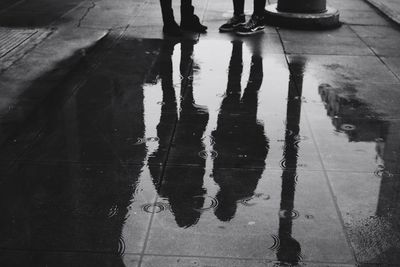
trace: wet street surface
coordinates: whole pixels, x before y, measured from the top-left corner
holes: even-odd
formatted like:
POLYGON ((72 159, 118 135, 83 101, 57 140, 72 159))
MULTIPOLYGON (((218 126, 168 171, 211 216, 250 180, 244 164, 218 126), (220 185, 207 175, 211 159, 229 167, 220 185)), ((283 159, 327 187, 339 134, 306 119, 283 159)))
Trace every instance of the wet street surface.
MULTIPOLYGON (((5 115, 1 115, 0 184, 0 266, 188 266, 192 267, 255 266, 399 266, 400 258, 400 104, 400 70, 398 49, 390 45, 400 38, 400 31, 381 17, 362 1, 353 0, 341 5, 344 24, 340 29, 321 32, 306 32, 267 27, 265 33, 249 38, 217 33, 217 26, 226 19, 230 1, 210 2, 199 6, 210 29, 208 34, 177 39, 160 38, 160 16, 149 17, 146 26, 138 23, 123 29, 113 29, 70 69, 65 70, 65 60, 53 68, 64 73, 43 98, 35 94, 52 75, 47 74, 32 83, 5 115), (366 24, 362 12, 374 14, 373 24, 366 24), (355 5, 359 11, 352 16, 346 15, 355 5), (386 37, 388 46, 380 44, 386 37), (25 109, 35 103, 35 109, 25 109)), ((145 5, 142 15, 154 13, 157 2, 145 5)))

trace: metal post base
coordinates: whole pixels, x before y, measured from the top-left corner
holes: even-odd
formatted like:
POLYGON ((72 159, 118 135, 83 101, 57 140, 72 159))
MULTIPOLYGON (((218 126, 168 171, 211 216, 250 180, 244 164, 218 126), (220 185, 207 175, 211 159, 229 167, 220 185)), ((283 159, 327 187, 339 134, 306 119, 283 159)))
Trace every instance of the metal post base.
POLYGON ((266 7, 266 23, 270 25, 284 27, 288 28, 303 29, 330 29, 338 27, 342 24, 339 21, 339 10, 329 7, 328 6, 326 11, 322 13, 296 13, 282 12, 277 10, 277 4, 273 4, 266 7))

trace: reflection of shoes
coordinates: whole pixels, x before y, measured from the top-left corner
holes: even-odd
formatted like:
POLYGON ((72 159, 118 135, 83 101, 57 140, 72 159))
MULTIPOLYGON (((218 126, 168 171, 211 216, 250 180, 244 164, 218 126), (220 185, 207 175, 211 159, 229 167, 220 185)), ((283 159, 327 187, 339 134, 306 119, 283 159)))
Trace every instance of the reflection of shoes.
POLYGON ((205 33, 207 29, 207 26, 202 25, 200 22, 199 18, 195 15, 194 15, 189 18, 183 19, 181 23, 181 29, 184 30, 200 33, 205 33))
POLYGON ((235 15, 231 18, 224 24, 219 27, 219 31, 222 32, 230 32, 234 31, 239 27, 245 25, 245 15, 243 14, 239 15, 235 15))
POLYGON ((253 15, 252 16, 248 22, 244 25, 238 28, 236 32, 237 35, 244 36, 251 35, 263 32, 265 27, 264 21, 264 17, 263 16, 253 15))
POLYGON ((182 36, 182 32, 180 27, 179 26, 176 22, 171 22, 173 23, 165 24, 163 27, 163 33, 170 36, 175 36, 177 37, 182 36))

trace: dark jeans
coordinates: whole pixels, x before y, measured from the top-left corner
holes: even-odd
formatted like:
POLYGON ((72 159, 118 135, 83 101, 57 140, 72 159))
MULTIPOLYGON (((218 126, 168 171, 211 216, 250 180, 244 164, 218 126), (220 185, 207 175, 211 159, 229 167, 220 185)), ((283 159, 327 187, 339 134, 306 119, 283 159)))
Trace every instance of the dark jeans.
MULTIPOLYGON (((167 25, 172 23, 175 22, 173 13, 172 4, 172 0, 160 0, 160 2, 162 14, 164 25, 167 25)), ((192 0, 181 0, 181 5, 180 9, 181 13, 181 20, 191 19, 194 13, 194 8, 192 4, 192 0)))
MULTIPOLYGON (((266 0, 254 0, 253 9, 253 14, 258 15, 263 15, 264 13, 266 2, 266 0)), ((240 15, 244 13, 244 6, 245 0, 233 0, 234 10, 234 14, 236 15, 240 15)))

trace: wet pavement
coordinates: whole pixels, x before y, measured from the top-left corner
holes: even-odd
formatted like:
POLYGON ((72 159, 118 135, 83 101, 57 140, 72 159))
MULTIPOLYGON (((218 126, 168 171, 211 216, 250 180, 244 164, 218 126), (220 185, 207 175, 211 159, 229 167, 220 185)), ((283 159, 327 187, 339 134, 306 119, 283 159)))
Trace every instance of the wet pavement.
MULTIPOLYGON (((131 11, 141 7, 134 18, 106 21, 112 16, 98 19, 111 5, 94 5, 84 17, 78 16, 68 23, 80 29, 80 36, 91 35, 96 42, 76 60, 76 54, 67 56, 52 66, 52 70, 39 76, 23 89, 7 112, 1 112, 0 187, 0 266, 209 266, 399 266, 400 258, 399 194, 400 190, 400 70, 398 46, 400 30, 360 0, 342 1, 336 0, 330 3, 341 10, 343 25, 337 30, 308 32, 267 27, 265 33, 250 38, 218 33, 218 27, 230 15, 231 1, 195 1, 209 32, 201 36, 187 34, 181 39, 162 38, 158 2, 137 1, 131 11), (121 28, 128 21, 133 23, 121 28)), ((13 68, 2 73, 2 77, 12 77, 7 86, 24 77, 13 68)), ((127 4, 122 1, 110 12, 116 16, 127 4)), ((8 95, 3 92, 1 96, 4 104, 8 95)), ((55 36, 47 42, 57 43, 55 36)))

